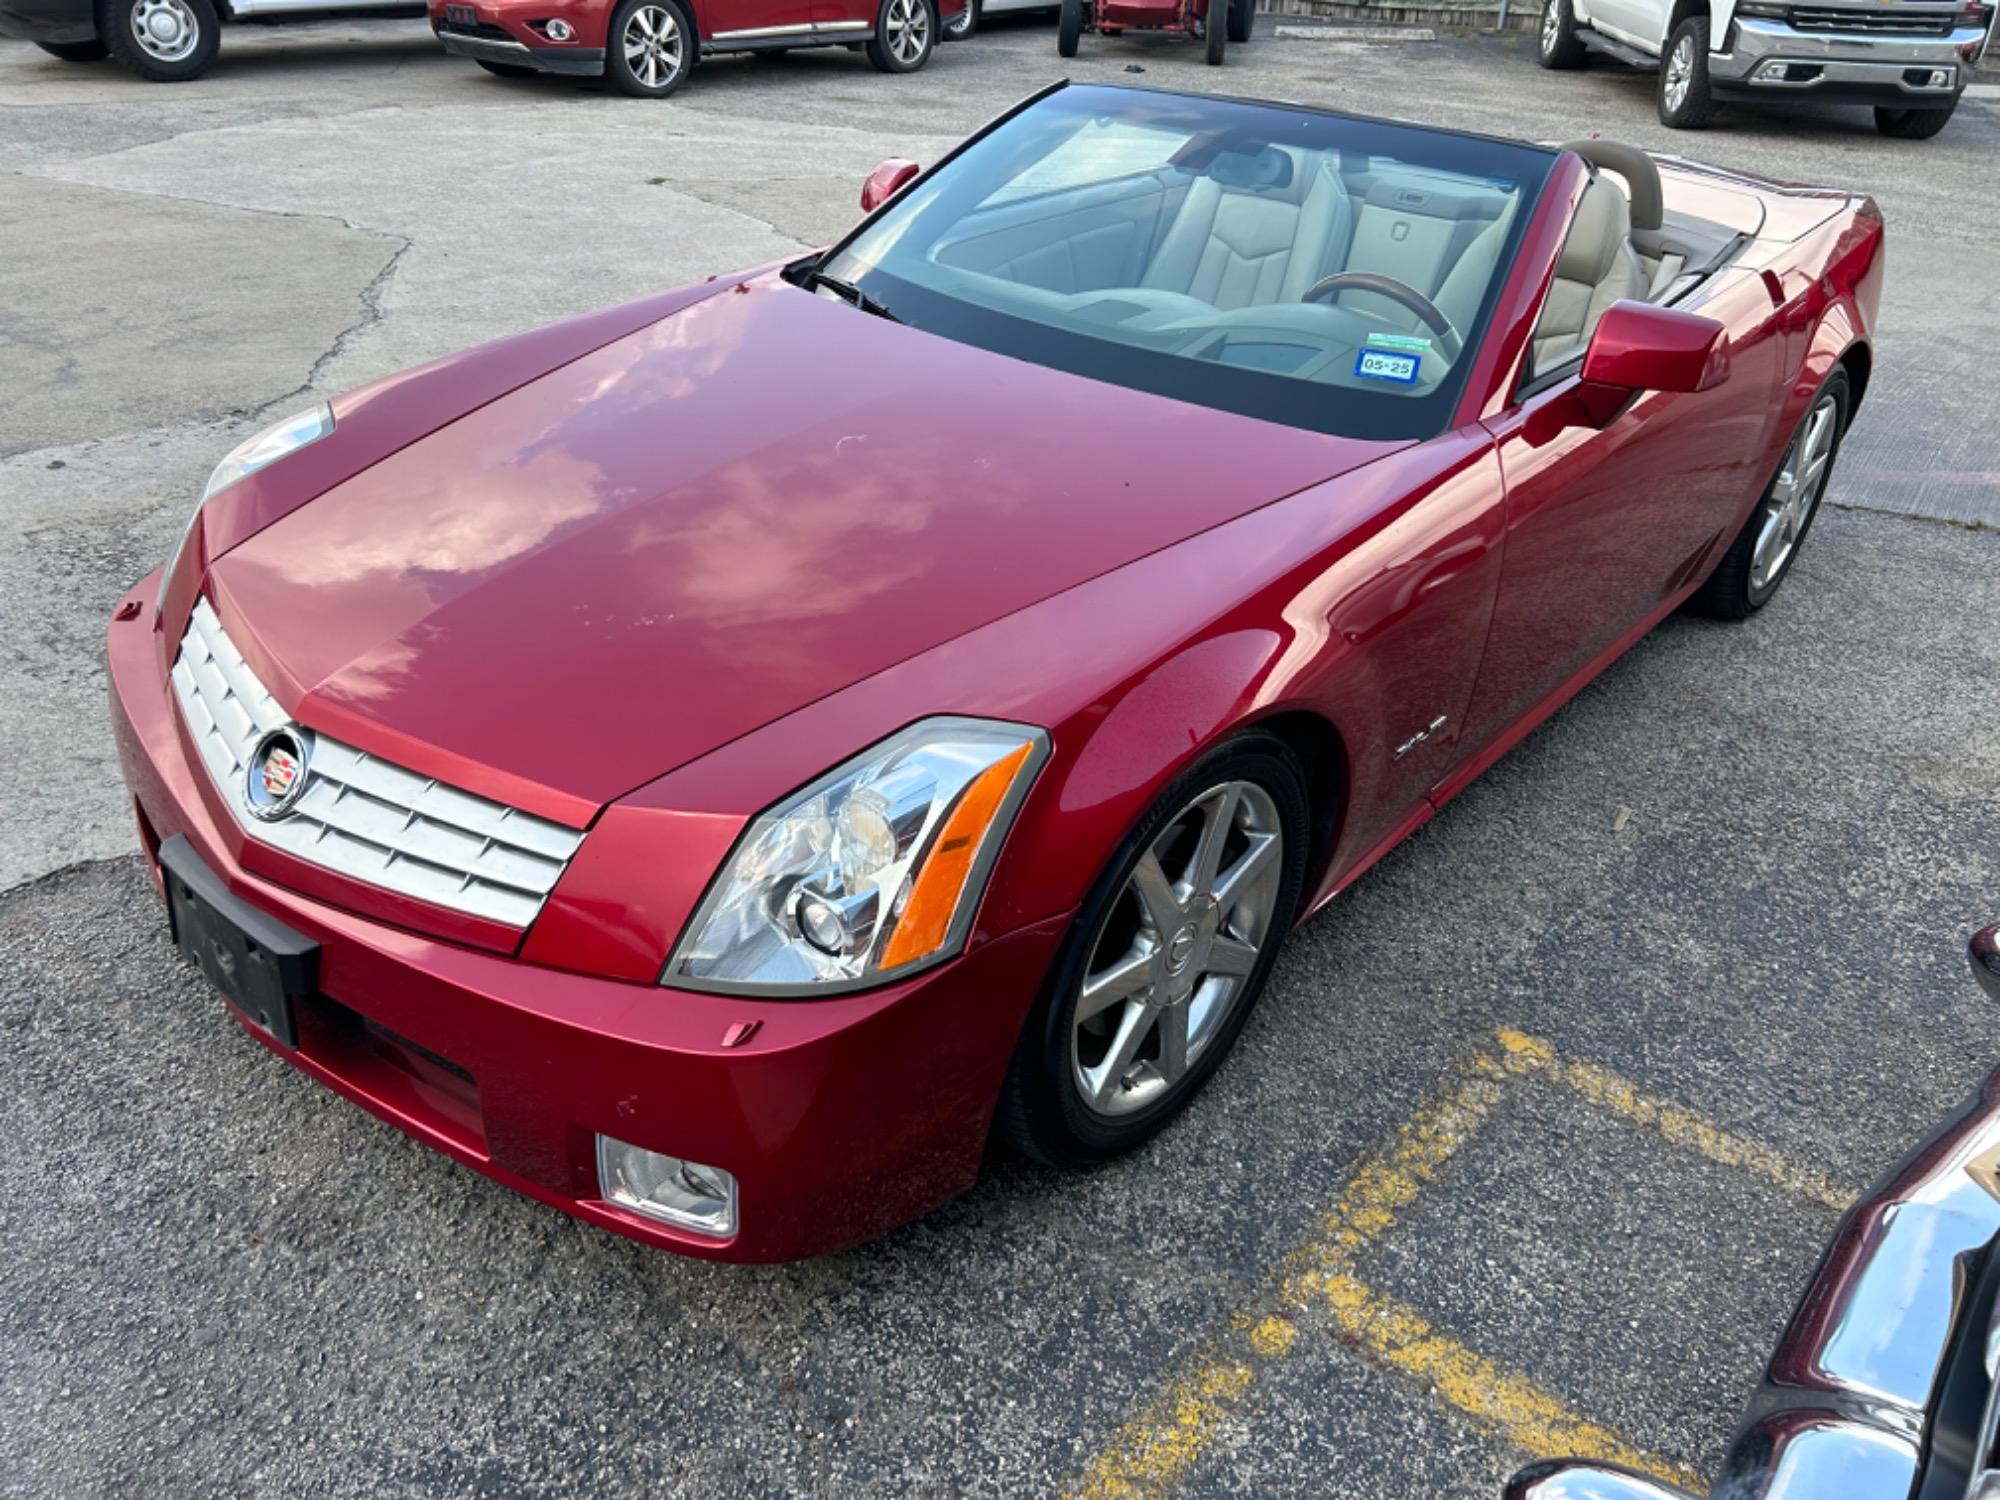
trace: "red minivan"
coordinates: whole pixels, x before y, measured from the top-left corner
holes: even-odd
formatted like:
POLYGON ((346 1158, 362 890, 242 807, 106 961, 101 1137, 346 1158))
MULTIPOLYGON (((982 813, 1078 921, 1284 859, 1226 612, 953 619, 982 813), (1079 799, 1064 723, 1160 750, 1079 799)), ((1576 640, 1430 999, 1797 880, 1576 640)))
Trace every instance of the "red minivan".
POLYGON ((946 24, 961 14, 969 0, 430 0, 429 13, 433 29, 447 50, 501 76, 522 77, 538 71, 605 78, 622 92, 641 98, 665 98, 681 85, 699 57, 738 51, 779 51, 801 47, 840 45, 865 52, 878 71, 910 73, 925 65, 946 24))

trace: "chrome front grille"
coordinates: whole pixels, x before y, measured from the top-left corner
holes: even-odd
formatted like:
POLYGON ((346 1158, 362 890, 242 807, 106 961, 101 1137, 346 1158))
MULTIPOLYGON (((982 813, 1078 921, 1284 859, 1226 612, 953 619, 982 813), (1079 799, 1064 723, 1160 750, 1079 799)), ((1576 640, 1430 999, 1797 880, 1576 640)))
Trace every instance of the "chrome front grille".
POLYGON ((1940 36, 1948 36, 1954 28, 1955 11, 1899 11, 1887 9, 1865 9, 1794 7, 1790 13, 1790 23, 1795 30, 1810 32, 1940 36))
POLYGON ((198 601, 171 676, 181 709, 204 762, 248 835, 313 864, 435 905, 516 927, 531 924, 582 839, 582 833, 423 776, 293 723, 234 647, 205 597, 198 601), (250 816, 245 785, 251 754, 265 733, 288 726, 309 746, 306 787, 289 813, 273 822, 250 816))

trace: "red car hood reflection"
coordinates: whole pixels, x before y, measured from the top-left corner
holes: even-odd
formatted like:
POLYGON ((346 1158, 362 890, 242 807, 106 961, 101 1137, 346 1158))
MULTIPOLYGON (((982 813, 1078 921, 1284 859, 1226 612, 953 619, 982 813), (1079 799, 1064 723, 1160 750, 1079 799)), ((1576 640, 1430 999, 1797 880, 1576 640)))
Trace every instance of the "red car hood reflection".
MULTIPOLYGON (((1402 446, 1310 434, 1063 375, 882 321, 767 278, 709 299, 531 382, 387 458, 252 537, 216 563, 210 586, 230 630, 296 716, 433 775, 479 764, 564 806, 600 805, 792 710, 991 620, 1402 446)), ((861 747, 827 746, 829 764, 861 747)))

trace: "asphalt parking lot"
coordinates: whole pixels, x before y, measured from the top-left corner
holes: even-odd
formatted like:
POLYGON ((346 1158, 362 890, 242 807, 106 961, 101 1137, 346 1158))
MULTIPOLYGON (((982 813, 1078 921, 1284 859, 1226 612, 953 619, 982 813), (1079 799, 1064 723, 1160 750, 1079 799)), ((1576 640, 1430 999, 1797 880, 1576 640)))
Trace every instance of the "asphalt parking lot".
POLYGON ((1094 39, 1066 66, 1045 23, 1004 23, 897 80, 840 51, 706 67, 671 104, 633 102, 558 80, 501 81, 440 53, 420 22, 233 31, 208 78, 168 89, 0 41, 0 1134, 0 1494, 1326 1495, 1488 1497, 1529 1455, 1586 1449, 1682 1476, 1707 1472, 1841 1205, 2000 1064, 2000 1020, 1964 973, 1964 937, 2000 912, 2000 430, 1990 411, 2000 285, 1991 239, 2000 99, 1971 99, 1933 142, 1886 141, 1859 110, 1729 111, 1703 136, 1663 132, 1641 74, 1539 72, 1524 38, 1365 44, 1273 36, 1269 24, 1218 73, 1172 44, 1094 39), (825 241, 851 221, 860 179, 882 157, 932 158, 959 134, 1061 73, 1303 100, 1543 139, 1599 133, 1778 176, 1870 191, 1889 221, 1889 275, 1875 377, 1813 538, 1778 602, 1744 627, 1673 618, 1295 938, 1237 1054, 1181 1124, 1131 1160, 1077 1177, 997 1158, 976 1190, 876 1244, 810 1264, 750 1269, 686 1263, 579 1225, 422 1149, 271 1059, 174 958, 131 831, 103 712, 102 618, 166 552, 218 454, 292 406, 467 344, 825 241))

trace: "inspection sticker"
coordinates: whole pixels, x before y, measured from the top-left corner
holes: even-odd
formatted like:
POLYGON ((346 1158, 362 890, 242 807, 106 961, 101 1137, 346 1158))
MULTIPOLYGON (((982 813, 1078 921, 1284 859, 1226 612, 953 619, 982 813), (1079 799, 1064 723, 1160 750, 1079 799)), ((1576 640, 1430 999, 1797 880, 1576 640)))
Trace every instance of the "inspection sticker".
POLYGON ((1353 373, 1358 377, 1413 385, 1417 379, 1421 357, 1412 353, 1391 352, 1377 349, 1365 349, 1359 352, 1353 373))
POLYGON ((1365 339, 1370 347, 1394 350, 1422 355, 1430 350, 1431 342, 1428 338, 1383 332, 1370 332, 1365 339))

